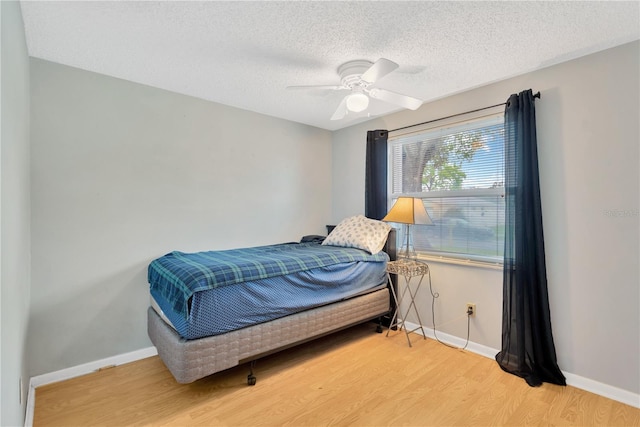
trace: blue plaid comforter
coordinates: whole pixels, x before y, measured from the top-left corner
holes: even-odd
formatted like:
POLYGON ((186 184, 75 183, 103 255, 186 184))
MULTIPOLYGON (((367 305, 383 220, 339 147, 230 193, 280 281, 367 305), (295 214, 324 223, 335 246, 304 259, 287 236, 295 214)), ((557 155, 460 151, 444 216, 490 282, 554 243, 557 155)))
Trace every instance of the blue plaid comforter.
POLYGON ((320 245, 316 243, 288 243, 282 244, 222 251, 211 251, 195 253, 172 252, 151 262, 148 268, 148 280, 152 289, 158 292, 168 300, 173 302, 173 309, 188 318, 188 300, 196 292, 213 288, 289 274, 346 262, 387 262, 388 256, 383 252, 373 255, 359 249, 320 245))

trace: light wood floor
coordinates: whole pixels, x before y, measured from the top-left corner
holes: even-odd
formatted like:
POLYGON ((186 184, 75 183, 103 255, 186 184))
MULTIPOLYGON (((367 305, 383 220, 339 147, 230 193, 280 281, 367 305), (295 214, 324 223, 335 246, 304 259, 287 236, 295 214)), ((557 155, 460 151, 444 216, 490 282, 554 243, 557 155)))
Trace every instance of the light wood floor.
POLYGON ((408 347, 404 334, 392 333, 389 338, 373 332, 374 325, 365 324, 259 360, 256 367, 257 384, 252 387, 246 386, 247 366, 240 366, 187 385, 177 384, 157 356, 66 381, 37 388, 34 421, 34 426, 214 426, 218 425, 273 426, 317 426, 338 425, 361 426, 396 425, 426 426, 431 425, 483 425, 640 426, 640 410, 572 387, 563 387, 546 384, 538 388, 531 388, 521 379, 503 372, 493 360, 471 353, 453 349, 412 334, 413 349, 408 347))

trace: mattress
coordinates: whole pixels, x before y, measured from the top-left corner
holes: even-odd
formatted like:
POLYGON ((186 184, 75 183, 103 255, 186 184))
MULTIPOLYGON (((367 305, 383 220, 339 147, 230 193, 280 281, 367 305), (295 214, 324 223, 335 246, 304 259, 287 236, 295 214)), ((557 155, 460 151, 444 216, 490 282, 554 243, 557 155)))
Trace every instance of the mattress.
POLYGON ((282 276, 343 263, 364 262, 376 262, 385 263, 389 258, 387 254, 382 252, 371 254, 363 250, 349 247, 326 246, 315 243, 288 243, 273 245, 226 250, 189 253, 174 251, 152 261, 148 268, 148 279, 151 289, 164 296, 166 300, 172 303, 172 310, 188 318, 190 298, 197 292, 227 286, 235 286, 253 281, 282 276))
POLYGON ((174 305, 159 292, 151 287, 152 307, 183 339, 195 339, 223 334, 231 331, 266 322, 310 309, 350 298, 386 286, 387 277, 385 270, 386 262, 353 262, 332 265, 275 277, 251 281, 231 286, 224 286, 195 292, 189 300, 188 317, 184 316, 173 309, 174 305))

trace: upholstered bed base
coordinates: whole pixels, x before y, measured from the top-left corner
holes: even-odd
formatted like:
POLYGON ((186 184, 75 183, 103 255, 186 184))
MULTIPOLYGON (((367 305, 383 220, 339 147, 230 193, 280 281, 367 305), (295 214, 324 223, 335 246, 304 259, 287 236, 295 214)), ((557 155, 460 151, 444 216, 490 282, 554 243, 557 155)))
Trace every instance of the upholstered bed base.
POLYGON ((284 317, 275 320, 219 335, 193 340, 185 340, 163 321, 150 306, 148 310, 148 335, 158 351, 159 356, 179 383, 189 383, 209 375, 275 352, 356 324, 382 316, 389 312, 390 296, 387 287, 367 294, 284 317))

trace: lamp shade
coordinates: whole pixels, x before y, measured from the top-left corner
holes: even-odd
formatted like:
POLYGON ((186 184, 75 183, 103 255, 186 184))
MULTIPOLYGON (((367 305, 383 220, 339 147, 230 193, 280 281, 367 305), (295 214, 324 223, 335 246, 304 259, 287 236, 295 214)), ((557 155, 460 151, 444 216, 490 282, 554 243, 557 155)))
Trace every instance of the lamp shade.
POLYGON ((368 106, 369 102, 369 98, 364 93, 360 92, 356 92, 348 96, 346 101, 346 105, 349 110, 355 112, 360 112, 365 110, 368 106))
POLYGON ((427 212, 421 199, 410 197, 399 197, 389 212, 383 219, 383 221, 410 224, 433 225, 433 223, 427 212))

